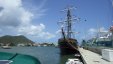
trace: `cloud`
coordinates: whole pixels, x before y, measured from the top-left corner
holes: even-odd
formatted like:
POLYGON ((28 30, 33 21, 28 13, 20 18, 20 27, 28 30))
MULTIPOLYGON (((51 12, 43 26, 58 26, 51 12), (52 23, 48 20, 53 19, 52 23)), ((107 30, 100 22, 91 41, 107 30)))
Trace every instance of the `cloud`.
POLYGON ((61 33, 61 30, 57 30, 56 33, 57 34, 61 33))
POLYGON ((3 9, 3 7, 0 7, 0 11, 4 10, 3 9))
POLYGON ((111 0, 112 4, 112 8, 113 6, 113 0, 111 0))
POLYGON ((94 28, 90 28, 88 31, 88 33, 86 37, 88 38, 92 38, 97 36, 97 34, 104 35, 108 33, 108 29, 107 31, 104 27, 100 27, 99 29, 94 28))
POLYGON ((3 29, 0 29, 0 33, 2 30, 3 29))
POLYGON ((91 34, 96 33, 98 31, 96 29, 92 28, 91 28, 87 31, 91 34))
POLYGON ((16 35, 20 34, 28 36, 28 35, 32 36, 36 36, 38 38, 42 38, 49 39, 55 37, 54 35, 44 30, 46 29, 46 28, 44 24, 42 23, 35 25, 32 24, 32 21, 34 17, 38 18, 43 15, 44 15, 45 9, 41 8, 44 6, 44 2, 43 5, 41 3, 40 9, 36 10, 39 11, 43 11, 40 13, 35 13, 34 15, 34 12, 30 11, 23 6, 22 1, 23 0, 0 0, 0 28, 2 31, 3 33, 4 31, 8 33, 9 31, 7 30, 10 30, 10 33, 14 34, 12 33, 14 32, 18 34, 16 35), (39 16, 34 16, 37 15, 39 16))
POLYGON ((41 33, 36 36, 43 39, 50 39, 55 37, 56 36, 48 32, 41 32, 41 33), (45 37, 44 38, 44 36, 45 36, 45 37))
POLYGON ((95 37, 99 36, 103 36, 109 33, 108 30, 107 30, 103 27, 98 28, 100 29, 94 28, 90 28, 86 33, 85 31, 84 35, 82 35, 81 39, 85 39, 88 40, 95 37))
POLYGON ((42 24, 36 25, 38 26, 33 25, 23 26, 21 26, 18 30, 19 33, 27 35, 31 35, 39 38, 48 39, 55 37, 56 36, 48 32, 43 31, 45 30, 45 25, 41 23, 42 24))
POLYGON ((12 1, 6 0, 0 0, 0 7, 1 7, 4 9, 0 11, 0 26, 8 26, 9 28, 9 26, 13 27, 17 27, 21 25, 21 24, 25 24, 23 25, 28 24, 31 22, 31 21, 34 14, 33 13, 29 11, 24 8, 23 8, 22 4, 22 0, 10 0, 12 1))
POLYGON ((28 5, 24 7, 28 8, 26 9, 33 12, 35 16, 35 17, 40 18, 43 16, 47 15, 46 14, 45 12, 47 11, 47 8, 44 8, 47 0, 42 0, 41 2, 36 0, 24 0, 27 2, 22 2, 26 5, 28 5), (33 3, 36 2, 38 3, 36 4, 31 4, 33 3), (31 3, 31 2, 32 2, 32 3, 31 3))
POLYGON ((36 33, 40 33, 41 32, 45 29, 45 25, 41 24, 37 26, 33 25, 23 26, 19 27, 18 32, 29 35, 35 35, 36 33))
POLYGON ((92 34, 92 33, 103 32, 109 32, 103 27, 98 28, 100 29, 91 28, 87 31, 92 34))

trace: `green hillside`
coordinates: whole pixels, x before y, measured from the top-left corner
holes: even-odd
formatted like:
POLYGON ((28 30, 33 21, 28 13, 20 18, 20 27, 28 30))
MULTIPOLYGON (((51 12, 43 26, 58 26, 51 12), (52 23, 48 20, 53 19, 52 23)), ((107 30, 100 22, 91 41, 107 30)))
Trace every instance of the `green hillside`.
POLYGON ((7 35, 5 36, 0 37, 0 43, 4 45, 8 44, 12 46, 14 46, 18 44, 23 44, 27 45, 35 43, 24 36, 23 35, 17 36, 13 36, 7 35))

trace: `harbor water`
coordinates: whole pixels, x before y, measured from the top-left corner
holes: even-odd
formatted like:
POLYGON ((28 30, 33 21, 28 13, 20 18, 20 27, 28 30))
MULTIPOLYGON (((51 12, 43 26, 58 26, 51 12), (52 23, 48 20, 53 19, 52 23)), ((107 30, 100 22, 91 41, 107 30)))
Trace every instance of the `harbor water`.
POLYGON ((69 57, 72 57, 74 55, 60 55, 60 49, 55 47, 13 47, 10 49, 4 49, 0 48, 0 52, 5 52, 14 53, 18 53, 30 55, 35 57, 40 60, 41 64, 65 64, 65 63, 69 57))

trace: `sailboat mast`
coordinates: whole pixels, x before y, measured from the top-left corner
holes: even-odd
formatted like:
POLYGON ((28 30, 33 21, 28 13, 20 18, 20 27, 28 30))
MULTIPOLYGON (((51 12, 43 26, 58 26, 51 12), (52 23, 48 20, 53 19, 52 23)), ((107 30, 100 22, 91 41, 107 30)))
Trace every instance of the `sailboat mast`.
POLYGON ((79 21, 80 18, 75 17, 75 18, 72 17, 71 12, 72 9, 76 9, 74 7, 70 8, 72 7, 69 7, 61 11, 66 11, 67 15, 66 20, 65 20, 62 22, 60 23, 63 23, 65 27, 63 28, 66 28, 66 38, 69 39, 67 38, 72 38, 72 33, 74 33, 72 30, 72 25, 73 21, 72 23, 73 20, 78 21, 79 21))
POLYGON ((68 8, 67 13, 67 38, 71 38, 72 28, 72 23, 71 18, 72 20, 71 15, 70 8, 68 8))

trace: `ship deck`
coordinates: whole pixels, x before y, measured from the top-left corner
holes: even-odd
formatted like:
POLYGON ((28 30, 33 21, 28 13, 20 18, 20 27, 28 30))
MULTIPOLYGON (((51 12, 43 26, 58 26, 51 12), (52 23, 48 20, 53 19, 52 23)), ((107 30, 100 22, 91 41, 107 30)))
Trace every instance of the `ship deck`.
POLYGON ((113 64, 113 62, 110 62, 106 60, 102 59, 102 56, 93 52, 92 52, 88 50, 82 49, 84 48, 79 48, 79 50, 86 64, 113 64))

